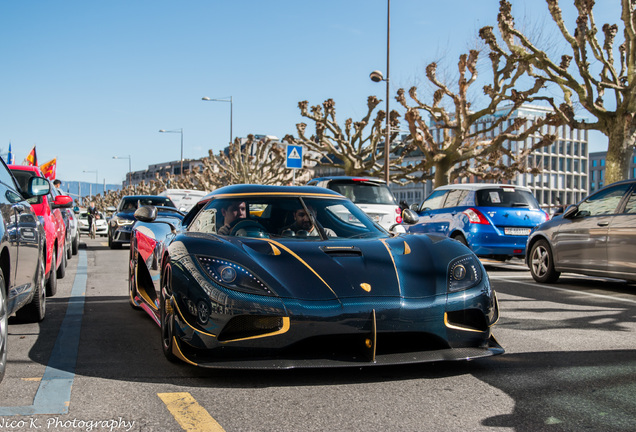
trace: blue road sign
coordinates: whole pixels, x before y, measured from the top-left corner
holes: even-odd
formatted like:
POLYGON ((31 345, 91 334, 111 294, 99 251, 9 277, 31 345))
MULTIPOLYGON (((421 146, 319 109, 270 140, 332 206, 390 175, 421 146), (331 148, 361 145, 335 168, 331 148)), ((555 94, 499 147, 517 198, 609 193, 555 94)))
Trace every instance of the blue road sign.
POLYGON ((299 145, 287 145, 286 150, 286 167, 289 169, 302 169, 303 165, 303 147, 299 145))

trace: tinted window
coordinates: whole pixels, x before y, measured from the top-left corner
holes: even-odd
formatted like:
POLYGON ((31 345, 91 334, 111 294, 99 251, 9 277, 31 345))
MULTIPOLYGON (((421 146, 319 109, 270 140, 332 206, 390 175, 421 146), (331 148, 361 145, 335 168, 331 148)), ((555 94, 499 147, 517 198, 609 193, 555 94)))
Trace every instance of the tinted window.
POLYGON ((579 204, 579 209, 576 216, 594 216, 614 214, 622 198, 631 185, 629 184, 620 184, 598 192, 579 204))
POLYGON ((442 208, 444 201, 449 190, 438 190, 431 193, 427 199, 422 203, 421 210, 422 211, 427 208, 433 210, 437 209, 442 208))
POLYGON ((17 189, 15 184, 12 176, 5 164, 4 165, 4 161, 0 166, 0 182, 1 182, 13 189, 17 189))
MULTIPOLYGON (((26 192, 28 189, 28 183, 30 178, 36 176, 34 172, 30 171, 16 170, 11 170, 22 192, 26 192)), ((30 204, 41 204, 43 201, 42 195, 37 197, 33 197, 26 200, 30 204)))
POLYGON ((138 208, 138 204, 145 205, 176 207, 170 198, 158 196, 154 197, 136 197, 126 198, 122 200, 119 206, 118 211, 130 212, 134 212, 138 208))
POLYGON ((355 203, 364 204, 374 204, 397 205, 393 196, 389 189, 386 185, 367 182, 355 181, 349 182, 331 182, 329 188, 345 196, 355 203))
POLYGON ((516 189, 512 187, 508 188, 501 188, 483 189, 476 192, 476 206, 501 207, 523 207, 533 209, 538 209, 539 205, 536 199, 532 193, 528 191, 516 189))
POLYGON ((627 202, 625 210, 625 213, 632 214, 636 214, 636 191, 633 191, 630 196, 627 202))
POLYGON ((460 206, 470 191, 466 190, 451 190, 447 195, 446 200, 444 204, 444 208, 460 206))

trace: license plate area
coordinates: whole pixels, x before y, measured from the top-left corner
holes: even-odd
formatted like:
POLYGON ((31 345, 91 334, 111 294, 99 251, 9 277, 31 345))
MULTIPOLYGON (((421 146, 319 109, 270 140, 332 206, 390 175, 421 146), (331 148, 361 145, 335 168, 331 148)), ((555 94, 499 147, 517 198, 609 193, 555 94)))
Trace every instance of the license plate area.
POLYGON ((531 229, 529 228, 525 228, 506 227, 504 230, 505 235, 516 236, 526 236, 530 234, 531 229))

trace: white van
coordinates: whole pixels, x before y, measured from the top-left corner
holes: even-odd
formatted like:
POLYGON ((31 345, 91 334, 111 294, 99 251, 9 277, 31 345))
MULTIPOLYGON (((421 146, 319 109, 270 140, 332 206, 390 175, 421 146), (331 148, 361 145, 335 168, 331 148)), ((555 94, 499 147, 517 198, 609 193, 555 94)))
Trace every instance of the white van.
POLYGON ((165 196, 170 198, 178 209, 183 212, 187 212, 203 197, 209 193, 206 191, 183 189, 167 189, 157 195, 161 196, 165 196))

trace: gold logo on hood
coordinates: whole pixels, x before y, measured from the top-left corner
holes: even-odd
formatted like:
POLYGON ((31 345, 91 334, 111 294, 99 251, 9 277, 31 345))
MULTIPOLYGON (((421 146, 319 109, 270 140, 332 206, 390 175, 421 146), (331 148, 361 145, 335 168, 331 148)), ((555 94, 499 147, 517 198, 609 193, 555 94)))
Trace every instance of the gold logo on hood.
POLYGON ((367 283, 361 283, 360 286, 364 291, 369 292, 371 291, 371 285, 367 283))

